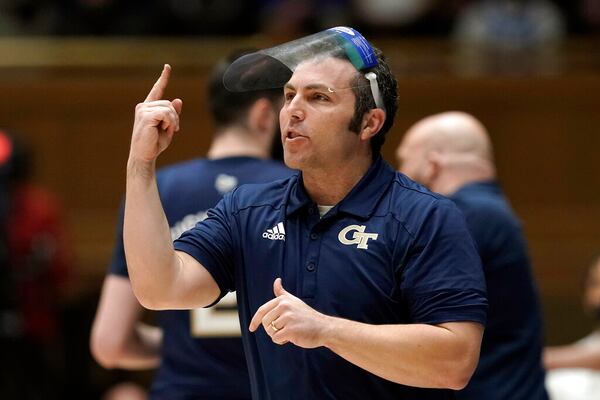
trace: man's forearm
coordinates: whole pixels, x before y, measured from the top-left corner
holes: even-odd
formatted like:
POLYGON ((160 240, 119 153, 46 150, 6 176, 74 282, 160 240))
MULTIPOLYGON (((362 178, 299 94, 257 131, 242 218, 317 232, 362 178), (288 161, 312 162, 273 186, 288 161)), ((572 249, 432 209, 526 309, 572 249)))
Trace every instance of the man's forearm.
POLYGON ((416 387, 460 389, 467 384, 478 362, 483 328, 481 324, 470 322, 451 322, 434 325, 419 324, 371 325, 325 315, 315 310, 283 288, 281 278, 276 278, 273 285, 275 297, 258 308, 249 325, 249 330, 254 333, 261 325, 274 342, 282 345, 289 342, 304 348, 326 347, 352 363, 374 374, 394 382, 416 387))
POLYGON ((145 162, 134 160, 129 160, 127 170, 127 182, 123 233, 125 250, 129 273, 133 290, 142 305, 148 308, 161 308, 162 297, 168 298, 179 264, 172 245, 168 223, 161 204, 155 177, 155 167, 153 162, 145 162))
POLYGON ((90 349, 95 359, 106 368, 144 369, 157 367, 160 357, 160 347, 162 339, 162 331, 158 328, 140 323, 142 308, 132 292, 130 282, 126 277, 109 274, 104 282, 96 316, 92 328, 90 338, 90 349))
MULTIPOLYGON (((329 317, 322 344, 347 360, 381 377, 401 384, 418 387, 460 389, 467 384, 477 364, 479 353, 481 334, 474 333, 475 342, 453 332, 454 323, 449 327, 420 324, 400 325, 370 325, 342 319, 329 317)), ((481 330, 477 323, 468 329, 481 330)))
POLYGON ((544 349, 544 364, 546 369, 571 368, 583 368, 600 370, 600 348, 590 348, 575 344, 570 345, 550 347, 544 349))

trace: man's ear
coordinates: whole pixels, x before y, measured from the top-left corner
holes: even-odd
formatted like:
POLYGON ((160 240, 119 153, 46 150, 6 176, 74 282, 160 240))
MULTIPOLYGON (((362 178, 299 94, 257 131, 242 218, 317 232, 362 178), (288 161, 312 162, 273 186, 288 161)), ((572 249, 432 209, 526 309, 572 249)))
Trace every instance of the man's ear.
POLYGON ((368 111, 363 117, 361 127, 360 136, 361 140, 369 140, 379 132, 383 126, 385 121, 386 113, 382 109, 376 108, 368 111))
POLYGON ((425 158, 426 166, 425 173, 425 177, 427 181, 427 187, 438 178, 442 170, 443 166, 443 154, 436 150, 431 150, 426 154, 425 158))
POLYGON ((259 100, 255 101, 248 111, 248 125, 251 130, 259 132, 270 132, 274 130, 274 125, 277 121, 273 104, 267 98, 260 98, 259 100))

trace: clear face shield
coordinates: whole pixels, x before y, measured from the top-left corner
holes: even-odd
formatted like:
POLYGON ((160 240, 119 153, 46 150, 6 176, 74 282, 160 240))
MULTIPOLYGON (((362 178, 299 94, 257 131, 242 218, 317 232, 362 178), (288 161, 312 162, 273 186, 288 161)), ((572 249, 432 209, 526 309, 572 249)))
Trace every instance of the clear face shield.
MULTIPOLYGON (((346 58, 359 71, 364 71, 377 66, 377 59, 374 50, 367 40, 357 31, 348 27, 334 27, 318 33, 273 47, 243 56, 232 63, 226 71, 223 78, 224 87, 233 92, 239 92, 280 88, 287 83, 298 65, 305 61, 316 58, 327 57, 346 58)), ((380 92, 376 74, 372 72, 368 72, 363 75, 368 80, 376 107, 385 110, 384 104, 380 92)))

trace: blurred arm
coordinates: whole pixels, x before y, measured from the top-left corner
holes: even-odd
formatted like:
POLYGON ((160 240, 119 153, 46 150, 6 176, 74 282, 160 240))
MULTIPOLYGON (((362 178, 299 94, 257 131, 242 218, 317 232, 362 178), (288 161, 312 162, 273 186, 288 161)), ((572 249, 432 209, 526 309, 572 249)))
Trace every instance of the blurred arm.
POLYGON ((544 349, 544 365, 546 369, 569 368, 583 368, 600 370, 600 347, 592 348, 575 344, 571 344, 569 345, 548 347, 544 349))
POLYGON ((93 325, 90 341, 91 352, 97 362, 105 368, 144 369, 157 367, 160 361, 160 350, 162 339, 162 333, 161 329, 144 324, 140 322, 140 317, 143 310, 133 293, 128 279, 117 275, 108 275, 105 279, 99 304, 93 325))

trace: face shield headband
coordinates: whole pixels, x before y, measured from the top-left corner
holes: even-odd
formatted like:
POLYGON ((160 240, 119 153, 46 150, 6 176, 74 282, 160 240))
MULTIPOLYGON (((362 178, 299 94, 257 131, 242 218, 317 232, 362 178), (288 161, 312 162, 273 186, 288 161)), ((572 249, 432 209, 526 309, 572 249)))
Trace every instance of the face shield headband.
MULTIPOLYGON (((325 57, 345 58, 359 71, 364 71, 377 66, 377 59, 374 50, 367 40, 357 31, 348 27, 334 27, 318 33, 273 47, 243 56, 233 62, 226 71, 223 78, 224 87, 233 92, 240 92, 281 88, 288 82, 296 68, 301 63, 311 59, 325 57)), ((385 110, 384 103, 380 92, 376 73, 367 71, 364 75, 368 82, 377 108, 385 110)))

